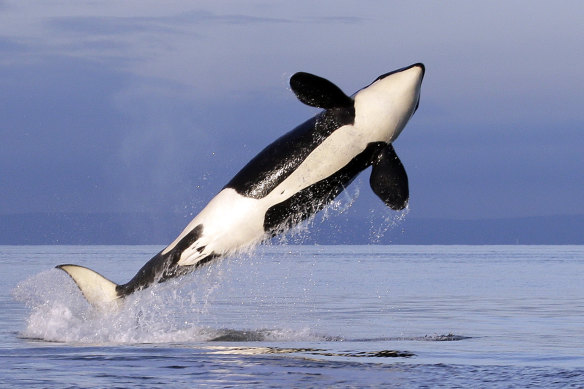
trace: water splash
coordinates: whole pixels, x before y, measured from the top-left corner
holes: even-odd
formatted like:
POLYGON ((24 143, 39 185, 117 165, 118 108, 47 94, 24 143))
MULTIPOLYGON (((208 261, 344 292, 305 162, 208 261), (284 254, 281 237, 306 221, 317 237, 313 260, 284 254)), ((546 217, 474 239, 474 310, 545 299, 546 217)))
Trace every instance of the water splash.
POLYGON ((323 209, 320 213, 320 221, 323 222, 333 215, 339 215, 347 211, 353 204, 356 201, 360 194, 359 185, 354 185, 354 186, 347 188, 333 201, 323 209))
POLYGON ((371 218, 371 224, 370 231, 371 243, 380 243, 382 239, 388 231, 396 228, 404 221, 410 210, 409 205, 402 210, 397 212, 392 212, 387 214, 382 217, 382 221, 381 224, 377 218, 371 218))
POLYGON ((301 245, 310 240, 312 233, 319 225, 324 223, 329 219, 335 216, 345 213, 353 204, 359 196, 360 192, 359 187, 359 183, 343 190, 339 196, 328 204, 319 212, 312 215, 307 219, 296 224, 279 235, 275 237, 270 241, 263 244, 290 245, 301 245))
MULTIPOLYGON (((198 273, 159 284, 127 297, 119 310, 106 312, 96 310, 87 303, 74 283, 61 271, 54 269, 37 274, 19 283, 13 292, 14 297, 25 304, 30 310, 25 329, 19 334, 22 338, 46 341, 97 345, 160 343, 181 343, 219 341, 225 342, 230 341, 320 341, 332 338, 316 334, 308 328, 264 328, 260 325, 239 329, 236 324, 240 320, 225 320, 225 311, 229 312, 229 308, 216 308, 226 303, 221 294, 226 281, 233 277, 231 270, 232 260, 225 260, 220 264, 202 269, 198 273), (223 314, 217 317, 217 309, 224 309, 223 314)), ((253 319, 243 320, 243 324, 254 324, 253 319)), ((234 262, 246 260, 240 257, 234 262)))

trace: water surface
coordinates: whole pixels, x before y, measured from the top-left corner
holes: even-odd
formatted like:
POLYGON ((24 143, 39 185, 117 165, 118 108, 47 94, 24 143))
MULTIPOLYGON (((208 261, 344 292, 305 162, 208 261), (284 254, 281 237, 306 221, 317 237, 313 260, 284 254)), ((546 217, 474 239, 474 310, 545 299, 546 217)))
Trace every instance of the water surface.
POLYGON ((584 285, 584 246, 265 246, 249 254, 217 262, 200 271, 131 296, 118 312, 100 313, 88 306, 72 281, 62 272, 51 268, 63 262, 89 266, 116 282, 125 282, 161 247, 147 246, 1 246, 0 255, 2 266, 0 289, 0 375, 4 386, 139 387, 190 387, 194 385, 321 386, 325 385, 411 387, 522 387, 529 386, 584 387, 584 285))

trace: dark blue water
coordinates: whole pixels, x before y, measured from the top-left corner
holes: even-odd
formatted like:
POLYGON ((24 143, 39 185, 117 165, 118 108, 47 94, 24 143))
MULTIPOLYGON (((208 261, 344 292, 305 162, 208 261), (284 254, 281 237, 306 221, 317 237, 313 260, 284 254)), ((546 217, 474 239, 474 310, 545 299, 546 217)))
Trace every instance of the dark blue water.
POLYGON ((252 253, 216 263, 192 275, 160 285, 130 297, 118 312, 100 313, 91 309, 65 274, 50 268, 59 263, 75 263, 91 267, 117 282, 127 281, 159 247, 145 246, 0 246, 0 360, 1 386, 56 387, 176 387, 248 385, 284 387, 363 386, 412 387, 584 387, 584 246, 265 246, 252 253))

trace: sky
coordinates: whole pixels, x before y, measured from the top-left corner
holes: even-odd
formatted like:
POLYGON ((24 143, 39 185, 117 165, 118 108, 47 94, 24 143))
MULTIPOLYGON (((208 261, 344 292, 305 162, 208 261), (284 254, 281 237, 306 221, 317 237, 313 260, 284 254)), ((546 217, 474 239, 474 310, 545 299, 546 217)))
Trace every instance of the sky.
MULTIPOLYGON (((195 215, 249 159, 274 140, 319 111, 297 101, 287 83, 296 71, 307 71, 329 79, 350 95, 371 82, 379 75, 420 61, 426 65, 420 107, 394 145, 408 173, 410 186, 409 216, 424 218, 471 219, 584 214, 584 72, 584 2, 574 1, 429 2, 375 1, 121 1, 18 1, 0 1, 0 215, 39 212, 169 212, 195 215)), ((348 191, 358 212, 389 212, 370 190, 366 170, 348 191)))

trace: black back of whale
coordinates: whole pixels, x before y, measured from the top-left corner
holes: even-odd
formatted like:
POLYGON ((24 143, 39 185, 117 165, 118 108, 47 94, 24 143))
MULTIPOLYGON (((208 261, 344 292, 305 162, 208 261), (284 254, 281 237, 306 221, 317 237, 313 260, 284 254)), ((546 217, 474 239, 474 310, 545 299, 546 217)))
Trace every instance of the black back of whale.
POLYGON ((268 194, 298 168, 308 155, 336 130, 345 125, 353 124, 355 119, 354 101, 335 85, 326 79, 307 73, 300 72, 293 75, 290 80, 291 87, 298 99, 308 105, 327 109, 279 138, 264 149, 239 171, 225 187, 234 189, 243 196, 259 199, 268 194))
MULTIPOLYGON (((354 100, 345 94, 335 85, 326 79, 307 73, 294 74, 290 81, 292 89, 301 102, 309 105, 326 109, 284 135, 265 148, 235 175, 224 188, 232 188, 244 196, 259 199, 267 195, 289 176, 321 143, 341 127, 354 124, 355 116, 354 100)), ((372 175, 371 184, 374 191, 386 204, 394 209, 403 209, 408 201, 408 184, 407 175, 392 146, 384 142, 373 142, 345 166, 330 176, 305 188, 286 200, 269 208, 264 218, 264 230, 272 235, 280 233, 322 209, 342 192, 360 172, 373 164, 383 163, 383 167, 376 169, 377 175, 372 175), (384 171, 390 169, 392 174, 386 180, 392 180, 391 190, 383 183, 384 171)))

